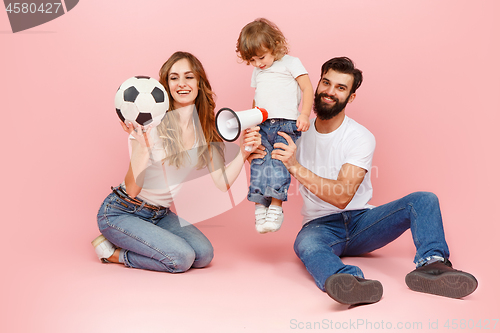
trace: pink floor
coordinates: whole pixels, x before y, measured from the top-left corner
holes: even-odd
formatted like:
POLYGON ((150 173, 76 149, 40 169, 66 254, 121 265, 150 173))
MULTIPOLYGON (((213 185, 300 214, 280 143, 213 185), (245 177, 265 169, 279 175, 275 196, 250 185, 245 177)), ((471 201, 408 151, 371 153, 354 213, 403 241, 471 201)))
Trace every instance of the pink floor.
MULTIPOLYGON (((247 3, 232 0, 158 1, 121 0, 117 1, 85 0, 63 16, 27 31, 13 34, 5 11, 0 12, 0 110, 2 115, 0 159, 1 228, 0 332, 11 333, 240 333, 333 331, 340 332, 500 332, 498 257, 500 226, 498 213, 500 118, 499 106, 500 48, 498 41, 500 4, 499 0, 413 0, 355 0, 279 1, 257 0, 247 3), (412 292, 404 284, 404 276, 413 269, 414 246, 408 232, 388 246, 369 255, 345 260, 362 268, 367 278, 381 280, 385 292, 380 303, 352 308, 338 304, 319 290, 293 252, 292 244, 301 224, 301 199, 295 190, 285 206, 286 219, 282 230, 274 234, 258 235, 253 226, 252 204, 244 200, 232 209, 216 197, 215 208, 227 212, 196 224, 214 244, 215 258, 209 267, 177 275, 129 269, 119 265, 100 264, 89 242, 99 234, 94 215, 110 188, 123 180, 129 161, 126 140, 113 105, 115 90, 125 79, 137 74, 157 77, 159 67, 176 50, 192 51, 202 61, 217 97, 217 110, 225 106, 240 111, 250 107, 254 92, 250 86, 251 68, 239 62, 233 48, 243 25, 260 16, 276 22, 291 44, 291 55, 299 57, 309 73, 313 87, 319 81, 321 64, 335 56, 350 56, 362 70, 365 79, 354 102, 348 105, 347 114, 368 128, 377 138, 373 175, 374 196, 370 204, 379 205, 417 190, 432 191, 439 196, 453 265, 475 275, 480 283, 476 292, 461 301, 412 292)), ((207 186, 195 191, 184 189, 188 196, 206 196, 207 186)), ((195 199, 190 209, 202 210, 207 198, 195 199)))
MULTIPOLYGON (((456 267, 473 272, 479 281, 477 292, 462 300, 458 300, 411 292, 404 283, 404 277, 412 268, 413 246, 408 232, 388 246, 364 257, 350 258, 345 262, 361 266, 367 277, 380 280, 384 287, 384 295, 379 303, 351 308, 337 303, 316 288, 311 278, 293 252, 292 245, 300 223, 298 205, 290 205, 286 210, 288 219, 279 233, 262 235, 256 233, 249 218, 241 219, 241 213, 251 217, 252 209, 250 203, 244 202, 233 210, 197 225, 211 240, 215 248, 215 257, 211 265, 204 269, 194 269, 182 274, 170 274, 130 269, 120 265, 101 264, 94 254, 90 241, 97 233, 97 228, 82 224, 79 217, 61 223, 79 223, 81 227, 77 236, 75 228, 68 227, 52 232, 40 230, 40 241, 44 251, 33 252, 30 264, 13 263, 16 270, 8 271, 6 294, 9 303, 4 305, 6 332, 197 332, 283 332, 306 331, 338 331, 363 332, 393 330, 416 332, 452 331, 452 324, 494 327, 499 316, 496 300, 499 294, 498 282, 493 269, 486 266, 489 258, 469 256, 465 247, 457 248, 457 254, 452 259, 456 267)), ((465 331, 481 330, 477 327, 465 331)))

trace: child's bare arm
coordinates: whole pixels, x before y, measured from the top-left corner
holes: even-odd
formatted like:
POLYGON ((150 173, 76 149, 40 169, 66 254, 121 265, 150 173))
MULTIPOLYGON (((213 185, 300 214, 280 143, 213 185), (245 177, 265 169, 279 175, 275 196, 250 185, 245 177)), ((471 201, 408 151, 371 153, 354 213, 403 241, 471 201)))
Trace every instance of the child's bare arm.
POLYGON ((302 91, 302 108, 296 124, 299 131, 307 131, 310 125, 309 118, 314 98, 312 85, 308 75, 304 74, 297 77, 296 80, 300 87, 302 91))

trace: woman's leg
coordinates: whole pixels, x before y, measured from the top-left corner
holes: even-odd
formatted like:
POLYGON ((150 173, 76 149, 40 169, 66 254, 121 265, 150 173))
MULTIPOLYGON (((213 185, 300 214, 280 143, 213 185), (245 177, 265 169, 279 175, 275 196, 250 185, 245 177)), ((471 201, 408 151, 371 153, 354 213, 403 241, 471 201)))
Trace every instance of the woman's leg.
POLYGON ((162 228, 183 239, 194 250, 195 258, 192 267, 201 268, 207 266, 212 261, 214 253, 213 246, 205 235, 197 228, 193 225, 179 217, 174 212, 169 212, 169 214, 164 217, 158 222, 157 226, 162 228))
POLYGON ((146 209, 140 209, 136 206, 126 202, 111 194, 102 205, 98 215, 98 225, 102 233, 111 243, 120 248, 120 261, 129 267, 168 272, 183 272, 187 270, 193 265, 195 258, 195 252, 186 240, 156 225, 161 219, 154 219, 156 212, 146 209))

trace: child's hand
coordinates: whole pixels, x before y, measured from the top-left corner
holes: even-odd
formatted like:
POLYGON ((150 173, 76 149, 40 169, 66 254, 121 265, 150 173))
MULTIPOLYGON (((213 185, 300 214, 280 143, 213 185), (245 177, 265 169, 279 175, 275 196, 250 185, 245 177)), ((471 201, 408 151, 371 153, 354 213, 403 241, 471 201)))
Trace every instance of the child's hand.
POLYGON ((308 130, 310 126, 310 122, 308 116, 301 114, 298 118, 296 122, 296 124, 298 131, 300 131, 304 132, 308 130))

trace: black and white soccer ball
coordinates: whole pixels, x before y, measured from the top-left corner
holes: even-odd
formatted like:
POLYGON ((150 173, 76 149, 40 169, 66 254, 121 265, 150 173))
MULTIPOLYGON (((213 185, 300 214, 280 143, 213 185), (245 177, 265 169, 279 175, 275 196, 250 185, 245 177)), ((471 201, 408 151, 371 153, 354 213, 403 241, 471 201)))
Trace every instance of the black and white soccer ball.
POLYGON ((135 76, 122 83, 115 95, 115 108, 119 118, 125 123, 129 121, 133 123, 137 123, 141 125, 155 127, 160 123, 167 111, 169 106, 169 101, 167 93, 162 84, 153 78, 146 76, 135 76))

